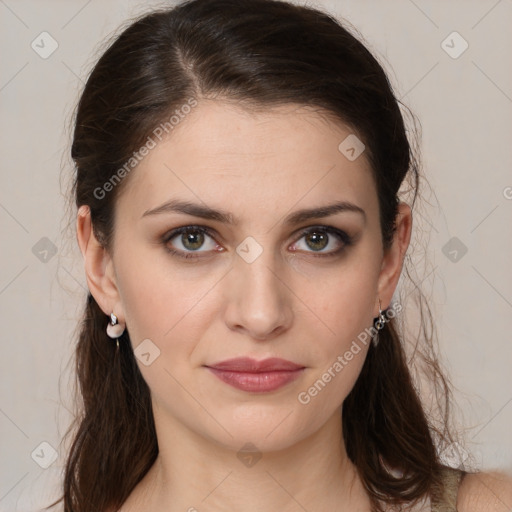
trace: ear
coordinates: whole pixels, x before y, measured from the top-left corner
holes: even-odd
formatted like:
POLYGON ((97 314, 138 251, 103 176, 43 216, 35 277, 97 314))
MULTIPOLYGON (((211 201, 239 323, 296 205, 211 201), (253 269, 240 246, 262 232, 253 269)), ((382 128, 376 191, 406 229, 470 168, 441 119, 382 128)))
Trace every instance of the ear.
POLYGON ((117 286, 112 258, 105 248, 99 243, 92 228, 92 224, 89 206, 83 205, 78 209, 77 222, 77 240, 82 254, 84 258, 84 265, 88 287, 91 293, 102 310, 108 317, 113 311, 120 320, 120 322, 124 320, 124 315, 117 286))
MULTIPOLYGON (((396 226, 392 244, 384 253, 381 269, 378 280, 378 298, 380 298, 382 310, 388 308, 399 280, 403 265, 404 257, 410 242, 412 227, 412 215, 411 208, 406 203, 400 202, 398 206, 398 211, 395 224, 396 226)), ((378 310, 374 317, 378 316, 378 310)))

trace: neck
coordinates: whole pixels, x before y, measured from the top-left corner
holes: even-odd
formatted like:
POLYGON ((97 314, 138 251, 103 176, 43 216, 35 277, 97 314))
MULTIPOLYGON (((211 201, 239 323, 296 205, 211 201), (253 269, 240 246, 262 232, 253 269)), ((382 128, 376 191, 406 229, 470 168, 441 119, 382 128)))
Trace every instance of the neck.
POLYGON ((217 444, 193 432, 182 424, 169 419, 159 418, 157 432, 159 443, 159 454, 155 463, 133 493, 146 510, 153 512, 198 511, 241 510, 248 512, 267 510, 279 510, 285 512, 301 510, 337 510, 370 511, 369 500, 352 463, 348 458, 343 440, 341 415, 338 410, 320 429, 312 435, 283 450, 263 453, 256 452, 251 456, 244 457, 241 453, 217 444))

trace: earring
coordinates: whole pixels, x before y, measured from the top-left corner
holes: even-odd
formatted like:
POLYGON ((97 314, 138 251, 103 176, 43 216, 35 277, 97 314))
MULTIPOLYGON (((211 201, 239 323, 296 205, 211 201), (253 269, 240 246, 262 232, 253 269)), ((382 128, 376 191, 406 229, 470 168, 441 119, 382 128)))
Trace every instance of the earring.
POLYGON ((374 326, 377 331, 375 334, 372 338, 372 342, 375 347, 378 345, 379 341, 379 331, 384 327, 386 320, 386 318, 381 309, 381 302, 379 298, 379 315, 375 323, 374 322, 374 326))
POLYGON ((107 334, 110 338, 115 339, 119 338, 123 333, 125 329, 124 325, 118 323, 118 319, 114 313, 111 313, 110 317, 111 319, 110 323, 107 325, 107 329, 106 330, 107 334))

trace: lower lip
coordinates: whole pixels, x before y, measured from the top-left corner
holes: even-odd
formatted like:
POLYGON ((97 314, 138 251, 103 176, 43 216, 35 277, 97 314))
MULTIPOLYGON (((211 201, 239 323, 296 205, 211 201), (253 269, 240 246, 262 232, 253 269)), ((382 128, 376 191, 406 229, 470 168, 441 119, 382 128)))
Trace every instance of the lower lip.
POLYGON ((276 371, 256 373, 229 371, 208 367, 208 369, 222 381, 240 390, 251 392, 268 392, 276 390, 291 382, 299 377, 304 368, 291 371, 276 371))

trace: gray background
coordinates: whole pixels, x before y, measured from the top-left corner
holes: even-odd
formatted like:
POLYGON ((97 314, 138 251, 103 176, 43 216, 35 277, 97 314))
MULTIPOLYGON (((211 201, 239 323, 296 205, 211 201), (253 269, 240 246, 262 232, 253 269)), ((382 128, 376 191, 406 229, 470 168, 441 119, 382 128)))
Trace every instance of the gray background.
MULTIPOLYGON (((412 258, 434 313, 442 356, 456 388, 457 420, 466 427, 467 446, 476 464, 484 468, 502 468, 512 473, 512 345, 511 341, 512 277, 510 266, 512 247, 512 146, 511 142, 512 78, 510 61, 512 6, 511 0, 447 1, 406 0, 326 1, 308 2, 347 19, 361 32, 367 44, 387 70, 398 95, 420 119, 423 132, 422 146, 424 171, 433 190, 422 192, 427 200, 415 217, 412 258), (465 43, 452 32, 457 31, 470 46, 456 58, 465 43)), ((70 393, 70 356, 86 290, 82 259, 74 237, 74 211, 66 212, 64 198, 72 171, 68 155, 70 138, 69 123, 82 83, 94 63, 102 43, 124 20, 161 3, 124 1, 30 1, 0 0, 0 42, 3 54, 0 68, 1 142, 0 230, 2 237, 0 276, 0 302, 2 338, 0 409, 0 511, 29 511, 47 503, 64 461, 64 448, 59 444, 68 424, 73 406, 70 393), (39 55, 52 49, 49 37, 39 35, 46 30, 59 46, 47 59, 39 55), (51 462, 52 449, 58 457, 46 470, 40 466, 51 462)))

